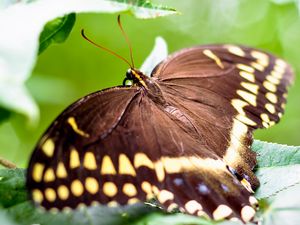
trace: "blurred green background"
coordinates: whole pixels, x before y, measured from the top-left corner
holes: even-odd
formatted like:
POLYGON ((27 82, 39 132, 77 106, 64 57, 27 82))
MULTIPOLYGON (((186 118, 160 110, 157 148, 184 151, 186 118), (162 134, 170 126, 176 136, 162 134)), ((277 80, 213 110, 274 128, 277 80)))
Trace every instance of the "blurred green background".
MULTIPOLYGON (((12 114, 8 120, 0 124, 0 156, 12 161, 20 167, 26 167, 31 153, 37 141, 44 131, 62 110, 75 100, 97 90, 121 84, 128 66, 118 59, 86 42, 80 35, 80 29, 85 28, 86 33, 90 38, 124 56, 129 58, 129 51, 117 25, 117 16, 113 14, 79 14, 70 36, 65 43, 58 45, 52 45, 40 55, 32 76, 27 82, 27 86, 39 105, 40 109, 40 122, 35 126, 29 125, 23 116, 12 114)), ((132 43, 133 47, 135 64, 140 66, 153 47, 155 36, 163 36, 168 44, 170 53, 179 49, 195 45, 211 43, 238 43, 264 49, 286 59, 294 68, 296 72, 300 73, 300 15, 295 3, 277 4, 281 1, 261 0, 202 0, 174 1, 170 0, 160 1, 156 0, 155 3, 161 3, 175 8, 183 14, 150 20, 140 20, 128 15, 122 15, 123 25, 132 43)), ((255 139, 291 145, 300 145, 300 137, 299 133, 300 123, 300 109, 299 104, 300 84, 296 81, 294 86, 290 89, 286 113, 281 122, 269 130, 260 130, 255 132, 255 139)))

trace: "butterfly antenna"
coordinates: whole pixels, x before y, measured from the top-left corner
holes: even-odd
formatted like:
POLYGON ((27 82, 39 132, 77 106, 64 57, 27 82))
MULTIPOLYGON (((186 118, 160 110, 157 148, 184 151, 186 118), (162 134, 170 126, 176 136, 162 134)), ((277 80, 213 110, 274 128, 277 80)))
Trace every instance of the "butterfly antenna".
POLYGON ((118 19, 117 17, 119 28, 120 26, 120 30, 122 31, 123 36, 124 36, 129 48, 130 52, 130 57, 133 68, 135 68, 133 59, 133 55, 132 46, 127 35, 126 34, 122 26, 121 19, 120 20, 120 15, 118 15, 118 19))
POLYGON ((104 47, 98 44, 97 44, 86 36, 84 32, 84 29, 82 29, 81 32, 82 37, 90 43, 99 48, 110 53, 115 56, 122 60, 130 66, 130 68, 134 68, 130 63, 130 62, 120 55, 107 48, 104 47))

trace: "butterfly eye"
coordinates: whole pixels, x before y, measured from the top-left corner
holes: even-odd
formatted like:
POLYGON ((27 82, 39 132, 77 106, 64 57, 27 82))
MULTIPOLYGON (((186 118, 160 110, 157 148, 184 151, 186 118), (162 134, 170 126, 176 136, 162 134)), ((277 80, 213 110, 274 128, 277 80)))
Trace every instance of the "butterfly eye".
POLYGON ((130 69, 128 69, 126 73, 126 79, 129 80, 133 80, 134 76, 133 78, 132 70, 130 69))

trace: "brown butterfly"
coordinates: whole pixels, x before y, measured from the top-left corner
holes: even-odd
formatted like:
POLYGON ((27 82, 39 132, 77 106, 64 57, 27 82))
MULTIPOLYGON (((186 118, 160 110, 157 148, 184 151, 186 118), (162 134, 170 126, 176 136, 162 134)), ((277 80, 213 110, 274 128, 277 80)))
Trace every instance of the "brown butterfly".
POLYGON ((200 216, 205 215, 214 219, 237 218, 247 222, 253 219, 258 201, 251 195, 260 183, 252 171, 256 163, 256 154, 251 150, 252 132, 258 128, 267 128, 278 122, 282 115, 286 102, 287 88, 293 80, 293 73, 289 65, 281 59, 260 50, 236 45, 205 45, 185 49, 174 53, 155 67, 150 78, 132 66, 127 72, 125 81, 130 80, 133 84, 109 88, 87 95, 71 105, 55 120, 42 137, 32 155, 27 173, 27 184, 32 200, 47 209, 75 208, 81 204, 90 205, 94 203, 106 204, 112 206, 130 204, 156 197, 159 203, 168 211, 177 208, 186 213, 200 216))

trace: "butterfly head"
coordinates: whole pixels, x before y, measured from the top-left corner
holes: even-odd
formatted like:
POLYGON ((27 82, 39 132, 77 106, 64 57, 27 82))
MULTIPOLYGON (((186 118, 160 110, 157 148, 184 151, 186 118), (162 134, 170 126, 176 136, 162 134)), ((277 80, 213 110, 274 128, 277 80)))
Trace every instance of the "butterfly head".
POLYGON ((148 89, 148 87, 145 81, 146 81, 148 77, 140 71, 136 69, 132 68, 131 68, 126 71, 126 77, 123 81, 123 85, 126 86, 127 86, 127 81, 132 81, 130 82, 134 85, 138 85, 147 89, 148 89))

